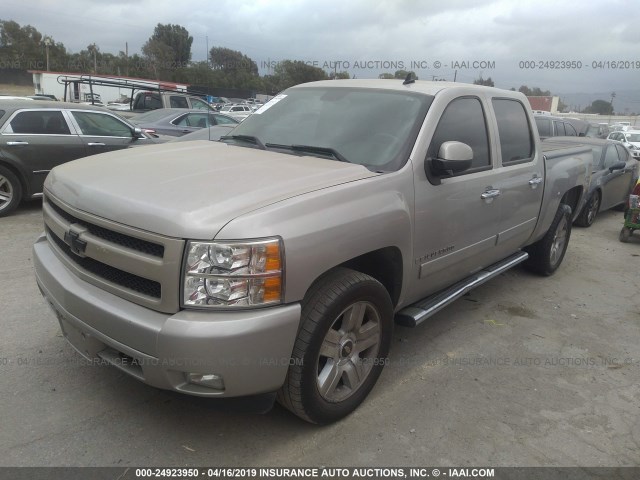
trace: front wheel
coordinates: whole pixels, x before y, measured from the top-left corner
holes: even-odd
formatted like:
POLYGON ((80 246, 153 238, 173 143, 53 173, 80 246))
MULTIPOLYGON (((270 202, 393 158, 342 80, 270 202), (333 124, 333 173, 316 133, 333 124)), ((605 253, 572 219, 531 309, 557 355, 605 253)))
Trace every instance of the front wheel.
POLYGON ((305 297, 302 307, 301 326, 294 347, 291 364, 284 385, 278 393, 278 401, 296 415, 312 423, 325 424, 338 420, 355 410, 371 391, 387 361, 387 357, 391 342, 393 323, 393 307, 387 290, 374 278, 359 272, 339 267, 322 277, 314 284, 305 297))
POLYGON ((601 201, 599 192, 596 191, 592 193, 583 209, 575 222, 575 224, 581 227, 589 227, 592 225, 599 210, 600 205, 601 201))
POLYGON ((561 264, 567 249, 571 232, 571 208, 565 204, 560 204, 550 228, 542 239, 526 248, 529 254, 529 258, 525 264, 528 269, 536 273, 546 276, 553 274, 561 264))

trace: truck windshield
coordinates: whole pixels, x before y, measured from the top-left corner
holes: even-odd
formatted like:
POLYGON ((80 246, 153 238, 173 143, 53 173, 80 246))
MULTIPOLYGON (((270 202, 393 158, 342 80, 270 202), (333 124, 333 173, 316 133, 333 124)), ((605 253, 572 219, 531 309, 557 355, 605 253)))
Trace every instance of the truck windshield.
POLYGON ((392 171, 401 168, 409 158, 410 153, 433 97, 420 93, 391 90, 345 87, 304 87, 290 89, 275 97, 234 129, 231 136, 222 141, 243 146, 255 146, 255 143, 235 141, 232 137, 239 135, 256 138, 268 149, 303 156, 308 155, 360 164, 377 171, 392 171))

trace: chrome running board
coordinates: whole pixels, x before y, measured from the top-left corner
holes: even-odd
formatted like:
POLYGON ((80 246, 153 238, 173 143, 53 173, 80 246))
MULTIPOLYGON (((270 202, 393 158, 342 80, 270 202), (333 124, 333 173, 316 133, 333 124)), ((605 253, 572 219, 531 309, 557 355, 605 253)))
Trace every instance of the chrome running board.
POLYGON ((474 288, 480 285, 522 262, 526 260, 529 256, 527 252, 518 252, 505 259, 490 266, 472 275, 448 288, 421 300, 399 311, 395 316, 395 322, 400 325, 408 327, 415 327, 442 309, 449 304, 458 299, 474 288))

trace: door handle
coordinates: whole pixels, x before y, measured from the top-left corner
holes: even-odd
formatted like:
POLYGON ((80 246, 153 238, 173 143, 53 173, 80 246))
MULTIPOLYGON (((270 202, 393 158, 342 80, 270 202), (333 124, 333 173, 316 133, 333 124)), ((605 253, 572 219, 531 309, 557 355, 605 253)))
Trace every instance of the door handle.
POLYGON ((8 141, 7 144, 9 146, 24 146, 29 145, 29 143, 25 141, 8 141))
POLYGON ((89 145, 87 146, 105 146, 105 144, 104 143, 96 142, 91 142, 87 144, 89 145))
POLYGON ((532 188, 536 188, 543 180, 541 177, 535 177, 531 179, 530 179, 528 183, 532 188))
POLYGON ((498 197, 501 193, 500 190, 496 189, 490 189, 492 190, 488 190, 481 194, 481 198, 484 200, 491 199, 498 197))

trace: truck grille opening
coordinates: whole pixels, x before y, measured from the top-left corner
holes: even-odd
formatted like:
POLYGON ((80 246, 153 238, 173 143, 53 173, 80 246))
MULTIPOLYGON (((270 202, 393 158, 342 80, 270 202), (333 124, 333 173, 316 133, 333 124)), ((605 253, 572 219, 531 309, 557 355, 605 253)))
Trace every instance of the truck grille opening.
POLYGON ((67 212, 54 203, 49 201, 48 204, 56 213, 68 222, 77 224, 87 228, 90 233, 109 242, 114 243, 139 252, 151 255, 156 257, 163 258, 164 254, 164 246, 117 232, 108 229, 79 219, 67 212))
POLYGON ((154 298, 161 298, 161 283, 147 279, 131 273, 123 271, 88 257, 82 257, 78 256, 72 252, 70 247, 50 229, 46 228, 47 235, 67 257, 71 261, 81 268, 107 281, 154 298))

